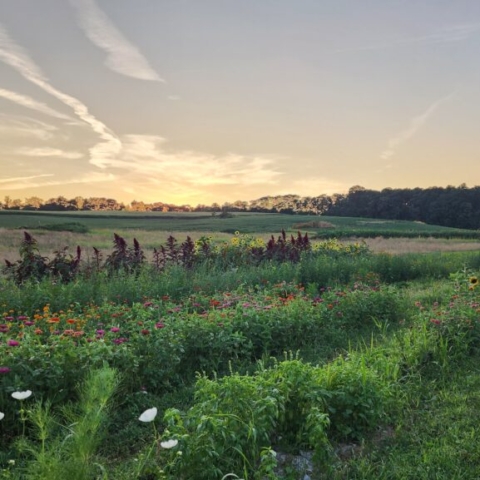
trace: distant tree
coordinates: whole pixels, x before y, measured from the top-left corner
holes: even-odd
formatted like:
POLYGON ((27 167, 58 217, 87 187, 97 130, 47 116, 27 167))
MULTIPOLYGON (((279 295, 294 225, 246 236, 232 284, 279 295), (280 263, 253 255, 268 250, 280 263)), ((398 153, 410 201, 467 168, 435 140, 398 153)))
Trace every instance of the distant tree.
POLYGON ((34 196, 25 199, 23 208, 26 210, 39 210, 42 206, 44 203, 43 199, 42 199, 38 197, 34 196))

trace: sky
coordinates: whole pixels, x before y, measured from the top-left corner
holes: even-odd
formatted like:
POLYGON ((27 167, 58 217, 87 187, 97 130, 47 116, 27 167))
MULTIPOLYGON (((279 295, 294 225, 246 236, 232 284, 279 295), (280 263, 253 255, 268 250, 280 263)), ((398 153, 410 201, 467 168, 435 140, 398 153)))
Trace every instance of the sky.
POLYGON ((249 200, 268 195, 294 194, 309 196, 347 192, 354 184, 373 189, 459 185, 480 186, 480 0, 9 0, 0 1, 0 198, 97 196, 113 198, 127 203, 133 200, 195 205, 249 200))

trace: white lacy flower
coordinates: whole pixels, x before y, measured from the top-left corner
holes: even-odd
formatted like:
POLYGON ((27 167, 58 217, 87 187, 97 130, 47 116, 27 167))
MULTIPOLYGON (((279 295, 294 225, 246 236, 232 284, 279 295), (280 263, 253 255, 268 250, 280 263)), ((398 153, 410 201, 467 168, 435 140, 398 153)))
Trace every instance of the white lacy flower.
POLYGON ((154 420, 157 414, 157 408, 155 407, 145 410, 138 419, 142 422, 150 422, 154 420))
POLYGON ((5 416, 5 414, 1 412, 0 413, 0 420, 2 420, 5 416))
POLYGON ((169 449, 173 448, 178 444, 178 440, 172 439, 171 440, 165 441, 160 443, 161 447, 165 449, 169 449))
POLYGON ((28 390, 21 392, 13 392, 12 395, 13 398, 19 400, 23 400, 31 396, 32 395, 32 391, 28 390))

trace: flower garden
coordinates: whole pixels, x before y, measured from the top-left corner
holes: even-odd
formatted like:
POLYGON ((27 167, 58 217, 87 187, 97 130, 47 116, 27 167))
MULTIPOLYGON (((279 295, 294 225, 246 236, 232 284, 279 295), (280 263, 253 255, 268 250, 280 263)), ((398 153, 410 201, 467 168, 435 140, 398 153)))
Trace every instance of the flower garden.
POLYGON ((33 236, 24 237, 19 262, 8 265, 0 284, 0 415, 2 479, 204 479, 351 478, 473 478, 480 465, 480 445, 473 432, 469 446, 461 442, 462 456, 437 444, 429 450, 443 454, 443 463, 428 459, 428 450, 411 451, 401 443, 404 430, 415 409, 424 408, 432 390, 442 396, 458 371, 463 373, 478 356, 480 340, 479 252, 437 257, 374 255, 360 244, 344 246, 335 241, 311 245, 306 235, 287 237, 284 233, 268 242, 237 234, 228 245, 212 246, 205 237, 200 242, 169 243, 155 251, 149 263, 137 241, 132 248, 115 235, 113 251, 106 257, 97 251, 88 260, 59 251, 52 260, 39 256, 33 236), (300 452, 310 452, 309 467, 280 466, 280 454, 297 458, 300 452), (461 465, 463 477, 450 476, 461 465), (394 433, 379 440, 379 431, 394 433), (353 452, 346 459, 341 448, 353 452), (418 468, 411 462, 418 452, 418 468))

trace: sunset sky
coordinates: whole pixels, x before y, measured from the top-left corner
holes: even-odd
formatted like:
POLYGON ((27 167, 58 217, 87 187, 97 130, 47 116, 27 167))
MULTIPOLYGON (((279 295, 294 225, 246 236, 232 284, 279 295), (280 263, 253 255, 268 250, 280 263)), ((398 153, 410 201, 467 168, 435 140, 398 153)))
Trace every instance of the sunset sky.
POLYGON ((372 189, 480 184, 480 0, 5 0, 0 3, 0 202, 3 198, 101 196, 128 202, 135 200, 197 204, 251 199, 278 194, 318 195, 346 192, 353 184, 372 189))

